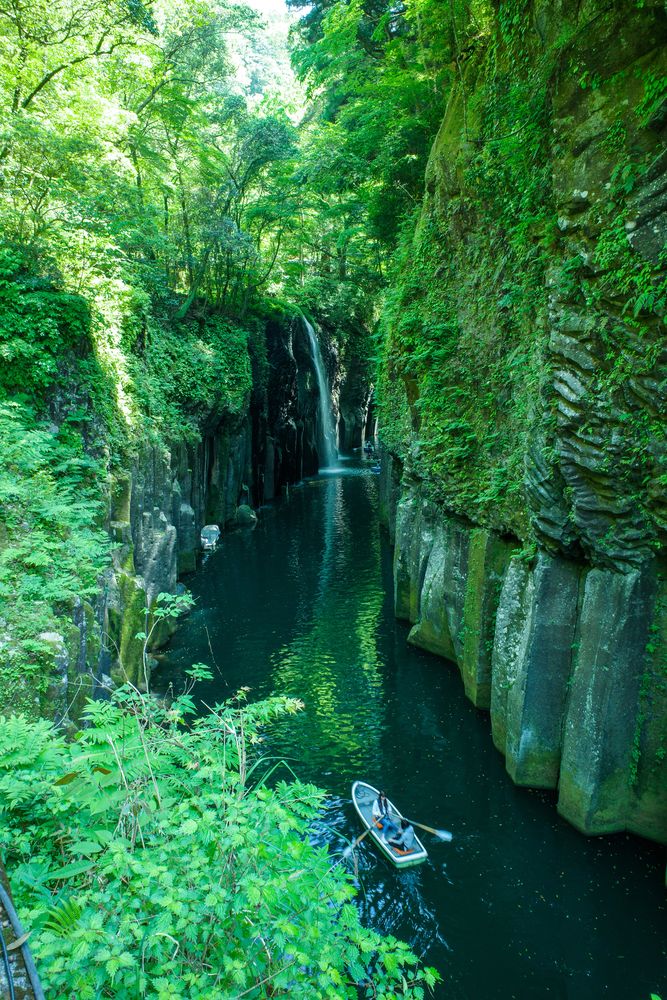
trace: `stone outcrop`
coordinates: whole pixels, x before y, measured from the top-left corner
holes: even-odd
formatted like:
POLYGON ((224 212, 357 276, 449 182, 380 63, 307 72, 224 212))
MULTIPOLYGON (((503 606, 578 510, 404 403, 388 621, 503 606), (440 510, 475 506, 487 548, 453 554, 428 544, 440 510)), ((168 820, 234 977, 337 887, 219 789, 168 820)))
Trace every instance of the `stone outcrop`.
MULTIPOLYGON (((209 523, 225 525, 235 520, 239 501, 247 492, 252 481, 252 455, 249 419, 245 418, 235 427, 224 423, 194 445, 178 444, 171 450, 155 447, 146 449, 138 456, 129 472, 118 477, 113 491, 110 521, 112 534, 117 546, 113 553, 113 566, 107 577, 104 604, 104 630, 111 655, 111 677, 115 683, 126 679, 144 685, 144 641, 136 638, 137 633, 149 633, 152 623, 150 613, 160 593, 175 594, 179 576, 195 569, 202 527, 209 523)), ((169 635, 163 626, 151 634, 151 647, 159 647, 169 635)))
POLYGON ((349 453, 356 448, 363 447, 365 440, 373 440, 375 429, 374 424, 372 398, 372 388, 369 383, 368 360, 363 362, 358 359, 353 359, 347 364, 338 393, 338 431, 339 451, 349 453))
MULTIPOLYGON (((582 552, 592 563, 615 569, 642 566, 667 542, 667 491, 664 486, 667 452, 663 423, 667 412, 667 344, 663 322, 655 315, 643 315, 640 302, 629 309, 621 294, 599 294, 607 269, 643 265, 657 289, 665 278, 662 253, 667 242, 667 156, 664 145, 666 117, 664 104, 649 117, 640 110, 651 81, 667 73, 667 19, 663 8, 649 2, 644 10, 620 3, 614 17, 596 11, 595 31, 577 38, 578 67, 596 80, 596 87, 582 90, 576 73, 563 73, 551 91, 553 200, 558 230, 557 252, 548 276, 548 358, 553 372, 546 402, 554 426, 547 438, 555 453, 544 463, 544 439, 538 434, 529 454, 525 486, 534 530, 545 547, 582 552), (622 169, 632 178, 622 217, 613 221, 625 235, 606 261, 604 247, 610 243, 609 199, 622 169), (620 147, 609 140, 615 129, 624 134, 632 145, 620 147), (569 262, 576 281, 562 281, 563 260, 569 262)), ((571 4, 561 0, 562 17, 572 18, 571 4)))
MULTIPOLYGON (((644 660, 658 595, 655 576, 647 570, 622 573, 593 568, 586 574, 571 675, 567 712, 564 719, 562 754, 559 787, 559 811, 584 832, 603 833, 626 828, 633 820, 634 792, 645 720, 642 716, 640 693, 643 677, 650 667, 644 660)), ((667 841, 667 812, 650 818, 648 827, 639 831, 649 836, 661 835, 667 841)), ((655 759, 642 762, 655 768, 656 791, 667 792, 667 767, 655 759)))
POLYGON ((99 690, 99 684, 95 677, 101 673, 105 665, 101 639, 101 625, 98 610, 86 601, 77 598, 69 610, 70 620, 68 625, 60 631, 43 632, 37 638, 52 648, 52 667, 49 684, 40 699, 40 711, 54 718, 56 722, 78 717, 85 704, 86 699, 97 694, 99 690))
POLYGON ((493 687, 491 703, 492 732, 495 745, 505 755, 508 771, 516 783, 535 787, 552 788, 557 787, 562 747, 562 730, 572 666, 579 598, 580 569, 576 564, 541 553, 532 567, 516 556, 512 558, 504 580, 498 608, 493 653, 493 687))
POLYGON ((317 439, 317 410, 318 406, 317 385, 307 335, 303 324, 297 317, 288 323, 268 322, 266 335, 269 374, 264 399, 254 408, 255 478, 255 491, 257 502, 262 503, 271 500, 278 495, 284 485, 316 473, 318 468, 317 439))
POLYGON ((394 542, 394 594, 396 615, 412 623, 408 641, 457 664, 469 699, 479 708, 489 709, 493 742, 505 757, 508 773, 517 784, 558 790, 558 811, 584 833, 595 834, 629 830, 667 843, 667 756, 665 752, 667 692, 664 676, 664 642, 667 619, 667 586, 655 566, 624 572, 542 552, 530 556, 521 552, 519 544, 442 512, 424 497, 423 487, 407 479, 397 488, 393 459, 384 455, 381 492, 394 542), (390 497, 398 488, 401 499, 393 506, 390 497))
MULTIPOLYGON (((112 654, 111 676, 115 683, 126 679, 144 685, 144 642, 135 636, 149 631, 152 624, 150 613, 159 593, 175 594, 180 576, 196 568, 202 526, 216 523, 220 528, 255 524, 257 517, 252 507, 278 496, 285 485, 317 471, 316 429, 317 395, 308 343, 300 321, 297 317, 267 322, 266 343, 269 376, 266 383, 257 385, 244 415, 233 420, 223 415, 211 414, 201 440, 191 444, 179 443, 170 450, 149 448, 139 455, 131 470, 117 482, 111 512, 111 528, 119 545, 113 555, 114 565, 108 579, 105 605, 107 642, 112 654)), ((151 648, 160 648, 170 635, 163 624, 151 633, 151 648)))

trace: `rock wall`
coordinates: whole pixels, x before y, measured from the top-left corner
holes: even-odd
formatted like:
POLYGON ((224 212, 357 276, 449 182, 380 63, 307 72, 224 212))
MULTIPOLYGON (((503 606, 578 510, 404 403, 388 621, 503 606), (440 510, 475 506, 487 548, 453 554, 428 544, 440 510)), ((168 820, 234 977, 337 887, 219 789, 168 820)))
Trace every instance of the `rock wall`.
POLYGON ((255 476, 257 501, 261 503, 272 499, 279 494, 284 485, 316 473, 318 468, 317 439, 318 402, 317 387, 308 338, 302 322, 297 316, 289 324, 270 322, 267 327, 267 353, 269 373, 265 397, 257 408, 255 420, 256 440, 255 476))
POLYGON ((654 561, 650 566, 626 571, 594 566, 541 551, 529 558, 513 541, 438 510, 425 496, 421 485, 406 478, 397 490, 395 461, 385 454, 381 479, 382 506, 395 544, 394 561, 395 613, 413 624, 408 641, 457 664, 468 697, 478 707, 489 711, 493 743, 504 754, 508 773, 517 784, 558 790, 558 811, 582 832, 596 834, 627 830, 667 843, 667 755, 665 751, 667 691, 663 676, 667 586, 654 561))
MULTIPOLYGON (((234 520, 238 505, 247 500, 253 483, 251 419, 249 413, 234 425, 224 420, 194 444, 177 443, 171 448, 145 446, 135 457, 130 468, 115 474, 109 497, 109 529, 113 545, 111 565, 102 580, 96 604, 78 601, 72 610, 71 626, 62 632, 42 636, 53 644, 53 679, 44 700, 43 713, 59 719, 77 719, 87 697, 99 695, 124 679, 145 688, 143 641, 136 638, 137 633, 149 631, 153 623, 151 613, 159 593, 178 593, 180 576, 195 570, 200 549, 200 532, 206 522, 225 526, 234 520)), ((161 647, 170 634, 163 623, 151 633, 151 650, 161 647)))
MULTIPOLYGON (((584 557, 596 565, 620 571, 648 564, 667 542, 666 442, 663 425, 667 411, 667 348, 663 307, 646 308, 650 296, 664 290, 667 231, 667 97, 643 110, 653 83, 667 74, 667 15, 662 7, 619 4, 612 17, 592 8, 587 13, 597 15, 594 28, 575 37, 578 72, 589 74, 596 84, 582 91, 576 72, 562 72, 551 91, 553 206, 558 232, 551 268, 546 276, 548 296, 547 361, 551 368, 550 384, 545 387, 545 408, 528 449, 525 483, 532 526, 543 547, 584 557), (646 284, 646 299, 626 297, 631 288, 646 284), (627 173, 627 195, 618 192, 619 171, 627 173), (575 281, 563 281, 564 264, 570 267, 575 281), (605 286, 605 278, 617 268, 619 277, 605 286), (624 137, 624 143, 611 141, 614 134, 624 137)), ((572 18, 571 4, 559 3, 561 17, 572 18)))
MULTIPOLYGON (((159 593, 178 593, 180 577, 196 569, 202 527, 210 522, 223 528, 235 521, 239 504, 260 505, 280 495, 284 487, 318 471, 317 441, 318 393, 307 336, 298 316, 268 320, 265 331, 266 367, 258 371, 245 413, 233 418, 225 414, 210 414, 203 427, 201 439, 192 443, 178 442, 169 447, 146 446, 137 453, 129 469, 115 473, 109 498, 109 529, 115 548, 95 606, 80 601, 72 610, 72 623, 65 633, 54 633, 41 637, 53 645, 53 680, 42 710, 58 719, 77 717, 87 697, 126 680, 145 687, 143 641, 135 637, 150 630, 152 620, 150 612, 159 593)), ((347 391, 349 399, 360 396, 354 404, 361 413, 370 389, 360 381, 347 391)), ((170 632, 163 623, 151 634, 151 652, 167 641, 170 632)), ((336 381, 335 355, 329 350, 332 383, 336 381)))
POLYGON ((366 440, 372 440, 374 436, 372 394, 372 387, 369 383, 368 362, 360 363, 356 358, 346 368, 345 377, 340 386, 338 397, 338 434, 339 450, 344 453, 349 453, 363 446, 366 440))
POLYGON ((410 640, 458 664, 467 694, 478 707, 490 711, 492 737, 516 783, 558 790, 558 811, 586 834, 628 830, 667 842, 667 434, 667 362, 665 318, 667 211, 667 16, 661 3, 531 0, 520 13, 508 0, 490 4, 486 26, 461 54, 441 128, 430 153, 423 210, 387 313, 381 432, 387 450, 381 477, 381 508, 395 541, 395 611, 413 623, 410 640))
MULTIPOLYGON (((111 655, 111 677, 114 682, 130 681, 143 685, 143 642, 135 637, 138 632, 148 632, 151 620, 147 610, 153 608, 159 593, 176 593, 179 576, 195 569, 203 524, 216 523, 222 527, 234 519, 238 504, 246 499, 252 482, 252 443, 249 418, 244 418, 237 427, 224 423, 195 444, 177 444, 172 449, 146 448, 136 459, 131 470, 117 478, 112 497, 110 528, 117 545, 113 553, 113 566, 107 577, 103 605, 105 644, 111 655)), ((163 628, 153 634, 153 647, 159 647, 168 637, 163 628)))

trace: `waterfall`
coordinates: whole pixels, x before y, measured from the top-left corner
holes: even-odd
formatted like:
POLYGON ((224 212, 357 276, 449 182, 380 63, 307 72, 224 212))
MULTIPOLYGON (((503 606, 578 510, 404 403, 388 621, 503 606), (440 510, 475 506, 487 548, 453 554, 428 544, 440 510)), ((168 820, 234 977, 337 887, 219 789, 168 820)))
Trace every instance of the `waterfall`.
POLYGON ((318 340, 314 328, 304 316, 303 321, 310 340, 312 357, 317 379, 319 392, 320 430, 322 445, 320 456, 320 466, 331 467, 337 459, 336 436, 332 412, 330 391, 328 386, 318 340))

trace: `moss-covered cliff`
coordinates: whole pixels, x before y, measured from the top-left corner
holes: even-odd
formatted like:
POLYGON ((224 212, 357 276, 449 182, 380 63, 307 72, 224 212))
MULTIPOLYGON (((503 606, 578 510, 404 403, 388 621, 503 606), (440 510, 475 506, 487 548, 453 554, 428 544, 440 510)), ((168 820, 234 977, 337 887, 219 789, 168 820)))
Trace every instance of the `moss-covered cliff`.
POLYGON ((521 10, 508 1, 489 5, 483 32, 459 58, 457 78, 428 164, 425 199, 413 232, 406 232, 384 321, 385 342, 380 381, 382 437, 391 456, 385 475, 386 513, 398 509, 396 565, 397 612, 415 622, 412 639, 458 662, 474 703, 491 710, 494 738, 516 782, 560 789, 559 810, 585 832, 629 829, 667 840, 667 676, 664 629, 667 460, 664 431, 667 365, 665 348, 667 180, 664 140, 667 126, 667 17, 661 3, 533 2, 521 10))
MULTIPOLYGON (((186 322, 135 288, 101 287, 97 299, 68 291, 66 283, 10 249, 1 256, 0 298, 4 307, 0 329, 0 349, 4 355, 0 391, 0 705, 34 714, 75 718, 86 697, 111 680, 145 684, 145 644, 136 634, 149 632, 159 593, 175 593, 180 576, 195 569, 202 525, 231 523, 241 502, 258 505, 279 494, 284 484, 318 471, 316 420, 318 393, 308 341, 299 312, 266 301, 242 321, 224 316, 202 301, 186 322)), ((342 382, 363 409, 369 386, 355 385, 339 371, 334 351, 329 351, 332 381, 342 382)), ((152 632, 151 645, 160 645, 168 635, 164 625, 152 632)))

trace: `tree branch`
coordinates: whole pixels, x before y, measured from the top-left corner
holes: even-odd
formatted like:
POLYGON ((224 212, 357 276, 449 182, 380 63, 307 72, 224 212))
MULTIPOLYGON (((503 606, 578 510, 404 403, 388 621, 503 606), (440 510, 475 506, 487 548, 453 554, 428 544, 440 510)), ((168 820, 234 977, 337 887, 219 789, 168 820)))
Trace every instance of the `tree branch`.
POLYGON ((61 72, 76 65, 95 58, 112 54, 115 49, 123 45, 131 45, 133 42, 121 41, 114 42, 108 49, 102 49, 101 47, 107 35, 105 34, 100 41, 94 51, 78 57, 67 62, 62 63, 47 73, 21 103, 21 107, 25 110, 33 100, 54 77, 61 72))

